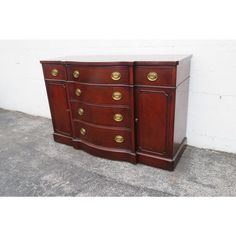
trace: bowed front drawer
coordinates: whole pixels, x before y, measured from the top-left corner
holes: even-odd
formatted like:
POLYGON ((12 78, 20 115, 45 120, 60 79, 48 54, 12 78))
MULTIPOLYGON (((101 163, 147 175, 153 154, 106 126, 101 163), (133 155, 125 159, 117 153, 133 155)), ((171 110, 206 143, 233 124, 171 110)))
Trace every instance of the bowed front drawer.
POLYGON ((81 57, 77 59, 64 59, 48 61, 41 61, 46 85, 54 132, 53 136, 55 141, 70 145, 77 149, 83 150, 93 155, 113 160, 128 161, 135 164, 140 163, 173 171, 186 147, 186 132, 188 97, 188 91, 190 72, 190 56, 167 55, 163 56, 128 56, 98 57, 81 57))
POLYGON ((73 101, 71 102, 72 112, 72 116, 74 120, 78 120, 100 125, 118 127, 130 127, 131 125, 131 113, 130 108, 125 107, 109 106, 100 106, 88 104, 81 102, 73 101))
POLYGON ((126 128, 111 128, 100 126, 90 124, 82 122, 74 122, 75 130, 75 137, 81 139, 81 140, 89 143, 92 144, 109 148, 120 149, 130 149, 131 142, 131 138, 130 131, 126 128))
POLYGON ((127 66, 106 66, 108 67, 100 66, 78 66, 74 65, 72 66, 68 66, 67 71, 68 75, 68 79, 71 81, 75 81, 85 83, 106 84, 129 84, 129 67, 127 66))
POLYGON ((92 104, 109 105, 123 105, 130 106, 130 100, 131 92, 129 88, 130 87, 124 87, 118 86, 110 87, 101 85, 101 86, 90 85, 86 85, 78 83, 68 83, 69 95, 71 100, 75 100, 84 102, 92 104))

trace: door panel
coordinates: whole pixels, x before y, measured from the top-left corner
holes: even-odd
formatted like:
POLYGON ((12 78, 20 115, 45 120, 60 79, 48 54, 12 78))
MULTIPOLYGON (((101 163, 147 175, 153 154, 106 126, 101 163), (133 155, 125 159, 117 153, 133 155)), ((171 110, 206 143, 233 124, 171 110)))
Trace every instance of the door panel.
POLYGON ((50 82, 46 83, 51 114, 55 133, 58 133, 66 135, 71 136, 71 123, 70 119, 69 110, 66 93, 66 88, 64 84, 60 83, 48 83, 50 82))
POLYGON ((136 115, 138 119, 137 128, 137 149, 142 152, 153 154, 157 154, 162 156, 166 156, 168 151, 168 128, 169 116, 170 92, 159 90, 148 88, 150 89, 142 88, 136 88, 136 115))

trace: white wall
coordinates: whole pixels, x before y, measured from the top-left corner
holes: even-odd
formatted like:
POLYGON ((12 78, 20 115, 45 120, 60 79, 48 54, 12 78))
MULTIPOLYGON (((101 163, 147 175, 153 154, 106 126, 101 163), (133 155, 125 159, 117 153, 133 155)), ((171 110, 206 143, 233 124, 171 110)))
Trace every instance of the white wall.
POLYGON ((0 41, 0 107, 7 109, 16 110, 35 115, 50 117, 50 115, 41 67, 38 60, 70 55, 91 54, 193 54, 191 70, 191 75, 189 105, 187 134, 188 140, 188 144, 199 147, 219 150, 236 153, 236 41, 155 41, 150 41, 0 41))

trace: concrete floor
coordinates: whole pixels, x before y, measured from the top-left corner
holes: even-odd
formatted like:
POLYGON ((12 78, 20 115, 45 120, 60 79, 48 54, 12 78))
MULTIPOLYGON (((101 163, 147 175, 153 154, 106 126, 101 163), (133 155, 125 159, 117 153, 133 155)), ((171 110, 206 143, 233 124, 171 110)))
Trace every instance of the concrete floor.
POLYGON ((0 196, 236 196, 236 155, 232 154, 201 149, 193 147, 188 147, 184 153, 175 171, 171 172, 150 167, 139 164, 135 165, 129 163, 106 160, 92 156, 82 151, 76 150, 69 146, 53 142, 51 120, 44 118, 31 116, 18 112, 9 111, 0 109, 0 196))

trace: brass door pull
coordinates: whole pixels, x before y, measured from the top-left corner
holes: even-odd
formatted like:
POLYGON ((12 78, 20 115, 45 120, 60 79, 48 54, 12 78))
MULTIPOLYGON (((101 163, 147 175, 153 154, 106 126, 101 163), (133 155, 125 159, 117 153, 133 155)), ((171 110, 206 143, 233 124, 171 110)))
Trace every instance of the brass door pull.
POLYGON ((112 98, 115 100, 121 100, 122 98, 122 93, 118 92, 114 92, 112 95, 112 98))
POLYGON ((76 95, 79 96, 80 96, 82 92, 78 87, 75 92, 76 95))
POLYGON ((55 77, 59 74, 59 71, 56 69, 52 69, 51 71, 51 75, 55 77))
POLYGON ((151 81, 156 81, 158 78, 158 74, 155 72, 149 72, 147 76, 148 80, 151 81))
POLYGON ((78 113, 81 117, 84 113, 84 110, 81 108, 78 109, 78 113))
POLYGON ((80 129, 80 134, 84 136, 86 134, 86 130, 83 128, 80 129))
POLYGON ((124 141, 124 137, 120 135, 116 135, 118 136, 115 136, 114 141, 115 139, 115 142, 119 143, 123 143, 124 141))
POLYGON ((114 81, 120 80, 121 76, 122 75, 118 72, 112 72, 111 76, 112 80, 116 80, 114 81))
POLYGON ((73 72, 73 77, 77 79, 78 78, 79 78, 80 73, 78 72, 80 71, 76 70, 73 72))
POLYGON ((116 122, 121 122, 123 120, 123 116, 120 114, 118 113, 114 115, 113 118, 116 122))

